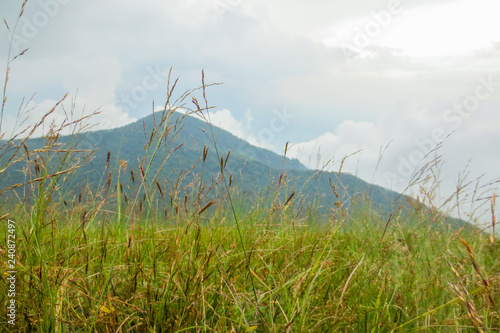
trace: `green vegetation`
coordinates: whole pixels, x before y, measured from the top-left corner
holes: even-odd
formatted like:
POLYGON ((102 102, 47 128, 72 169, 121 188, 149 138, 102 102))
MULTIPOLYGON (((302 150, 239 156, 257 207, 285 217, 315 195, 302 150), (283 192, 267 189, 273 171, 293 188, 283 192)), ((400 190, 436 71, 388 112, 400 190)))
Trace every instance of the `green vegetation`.
MULTIPOLYGON (((427 330, 435 332, 448 332, 452 329, 494 331, 500 327, 497 306, 500 294, 499 253, 482 234, 431 229, 428 215, 416 216, 411 228, 397 222, 388 226, 384 237, 385 222, 379 220, 374 223, 371 212, 360 207, 351 215, 334 220, 328 226, 306 226, 286 210, 277 224, 269 210, 257 208, 246 212, 237 211, 247 257, 243 253, 236 229, 225 207, 211 214, 179 212, 167 219, 141 219, 134 224, 117 221, 116 213, 85 223, 81 205, 58 213, 53 212, 45 218, 51 222, 39 228, 35 214, 12 214, 18 225, 18 326, 23 331, 135 331, 166 332, 245 331, 268 332, 297 331, 365 331, 374 332, 427 330), (461 236, 471 246, 471 254, 460 241, 461 236), (476 271, 469 255, 475 259, 476 271)), ((2 305, 6 302, 5 282, 0 293, 2 305)), ((0 234, 7 235, 4 222, 0 234)))
POLYGON ((102 145, 86 145, 90 134, 84 132, 83 119, 71 120, 60 126, 52 123, 43 138, 31 138, 64 99, 39 122, 16 137, 0 140, 0 229, 1 241, 0 329, 24 332, 451 332, 492 332, 500 330, 500 284, 499 251, 494 237, 467 224, 449 219, 435 209, 342 173, 320 173, 304 170, 299 163, 240 142, 233 149, 234 137, 208 124, 175 112, 181 110, 203 117, 210 108, 205 97, 206 85, 203 78, 201 88, 189 91, 173 101, 175 82, 168 82, 165 110, 145 120, 141 133, 135 124, 113 131, 100 132, 102 145), (15 277, 16 327, 11 325, 7 316, 13 272, 15 277), (192 95, 203 92, 204 108, 192 95), (189 110, 188 97, 195 107, 189 110), (73 135, 61 136, 68 129, 73 135))

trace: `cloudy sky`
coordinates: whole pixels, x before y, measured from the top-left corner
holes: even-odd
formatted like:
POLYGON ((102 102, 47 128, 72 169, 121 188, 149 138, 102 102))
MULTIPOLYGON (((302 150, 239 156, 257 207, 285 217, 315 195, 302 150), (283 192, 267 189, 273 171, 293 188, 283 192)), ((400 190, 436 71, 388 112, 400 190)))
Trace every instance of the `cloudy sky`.
POLYGON ((77 112, 88 114, 98 109, 103 112, 95 118, 101 128, 120 126, 150 114, 153 102, 164 104, 168 70, 172 65, 174 77, 179 77, 178 96, 185 90, 200 86, 202 68, 208 82, 224 83, 208 89, 209 104, 214 106, 211 121, 252 143, 280 153, 290 141, 289 156, 298 158, 308 167, 338 170, 342 158, 355 153, 346 160, 342 169, 364 179, 398 191, 404 190, 420 167, 437 154, 442 157, 440 197, 444 198, 453 192, 457 185, 484 175, 480 185, 500 178, 500 19, 500 2, 496 0, 308 0, 141 0, 28 0, 23 17, 12 35, 21 5, 20 1, 1 1, 0 12, 11 29, 3 26, 0 41, 0 62, 6 64, 11 39, 11 56, 29 47, 29 52, 12 62, 2 132, 10 134, 23 97, 30 99, 31 121, 35 121, 67 92, 77 112))

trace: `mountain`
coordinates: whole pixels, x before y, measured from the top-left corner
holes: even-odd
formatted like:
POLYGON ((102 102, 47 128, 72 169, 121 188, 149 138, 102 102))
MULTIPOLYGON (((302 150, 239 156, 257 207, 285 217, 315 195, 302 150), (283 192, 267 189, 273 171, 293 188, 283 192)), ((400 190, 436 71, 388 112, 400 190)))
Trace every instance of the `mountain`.
MULTIPOLYGON (((188 185, 201 178, 206 183, 214 182, 220 172, 221 158, 232 188, 237 188, 239 193, 251 202, 273 194, 280 197, 283 204, 293 192, 295 201, 303 204, 312 205, 320 212, 330 212, 337 202, 346 204, 367 199, 369 203, 387 217, 392 210, 400 206, 408 206, 407 198, 393 191, 366 182, 350 174, 316 171, 307 169, 297 160, 281 156, 269 150, 258 148, 222 129, 211 125, 195 116, 187 116, 173 112, 164 123, 160 114, 147 116, 143 119, 120 128, 87 132, 71 136, 62 136, 58 138, 59 148, 69 146, 79 150, 96 149, 93 159, 71 174, 60 179, 61 192, 68 197, 79 193, 86 188, 94 189, 105 187, 109 170, 118 170, 121 166, 127 170, 121 172, 120 184, 133 191, 135 178, 140 176, 139 164, 147 170, 148 161, 152 161, 146 176, 147 182, 154 178, 158 187, 162 187, 164 193, 173 188, 183 188, 189 193, 188 185), (217 145, 220 157, 216 154, 213 137, 217 145), (166 133, 162 138, 161 132, 166 133)), ((40 164, 44 161, 48 173, 53 174, 61 170, 60 165, 63 161, 68 168, 85 158, 86 152, 76 153, 76 159, 65 161, 64 148, 45 156, 43 150, 47 137, 26 140, 26 148, 31 152, 40 150, 30 158, 32 174, 34 161, 37 157, 40 164)), ((0 175, 0 189, 27 180, 21 169, 26 168, 26 161, 19 161, 0 175)), ((8 154, 3 154, 3 165, 8 154)), ((114 175, 113 184, 117 181, 114 175)))

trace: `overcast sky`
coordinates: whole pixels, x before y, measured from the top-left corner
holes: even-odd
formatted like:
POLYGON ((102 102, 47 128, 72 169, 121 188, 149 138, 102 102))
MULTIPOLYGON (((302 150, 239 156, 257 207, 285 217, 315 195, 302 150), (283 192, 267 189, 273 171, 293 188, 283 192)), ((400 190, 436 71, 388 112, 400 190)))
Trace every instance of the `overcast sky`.
MULTIPOLYGON (((459 180, 467 171, 471 180, 484 174, 482 184, 500 177, 500 19, 500 2, 496 0, 356 0, 350 1, 306 0, 141 0, 30 0, 13 38, 12 56, 28 47, 27 53, 12 63, 2 132, 10 133, 23 97, 32 98, 31 121, 35 121, 67 92, 75 102, 77 112, 89 113, 99 108, 102 112, 96 119, 102 128, 124 125, 151 113, 153 99, 157 105, 164 103, 168 69, 172 66, 174 76, 180 78, 177 97, 185 90, 200 86, 202 68, 208 82, 224 83, 208 89, 209 104, 216 106, 211 117, 214 123, 257 145, 282 153, 287 141, 294 145, 287 153, 312 168, 320 168, 330 160, 327 170, 338 170, 342 157, 362 150, 345 161, 344 170, 367 180, 402 192, 425 155, 445 139, 438 152, 442 157, 440 197, 445 197, 454 191, 459 180)), ((0 10, 12 32, 21 6, 20 1, 1 1, 0 10)), ((0 42, 0 61, 6 63, 11 35, 4 25, 0 42)))

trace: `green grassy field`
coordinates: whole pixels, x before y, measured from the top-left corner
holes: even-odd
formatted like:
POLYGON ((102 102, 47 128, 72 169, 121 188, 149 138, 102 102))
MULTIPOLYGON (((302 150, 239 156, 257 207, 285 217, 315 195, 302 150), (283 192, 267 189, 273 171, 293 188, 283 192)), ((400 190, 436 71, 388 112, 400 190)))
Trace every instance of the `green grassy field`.
MULTIPOLYGON (((493 332, 499 329, 498 303, 500 299, 499 253, 485 234, 434 228, 429 216, 416 216, 410 225, 395 220, 385 231, 385 221, 377 221, 368 209, 359 208, 353 213, 324 226, 304 226, 290 214, 282 214, 278 223, 263 211, 237 212, 241 238, 228 210, 221 209, 208 214, 188 214, 179 212, 173 219, 142 219, 131 225, 130 221, 117 221, 115 214, 108 219, 90 219, 83 228, 77 209, 51 213, 46 216, 47 225, 39 225, 35 213, 18 208, 12 217, 16 222, 16 259, 17 327, 20 331, 57 332, 183 332, 251 332, 399 332, 428 331, 432 332, 473 331, 493 332)), ((0 293, 1 301, 5 306, 8 285, 4 275, 0 293)), ((4 330, 8 329, 6 309, 3 305, 1 324, 4 330)), ((7 223, 1 223, 0 234, 7 235, 7 223)), ((0 251, 6 258, 7 248, 3 244, 0 251)), ((2 270, 7 271, 5 258, 2 262, 2 270)))

